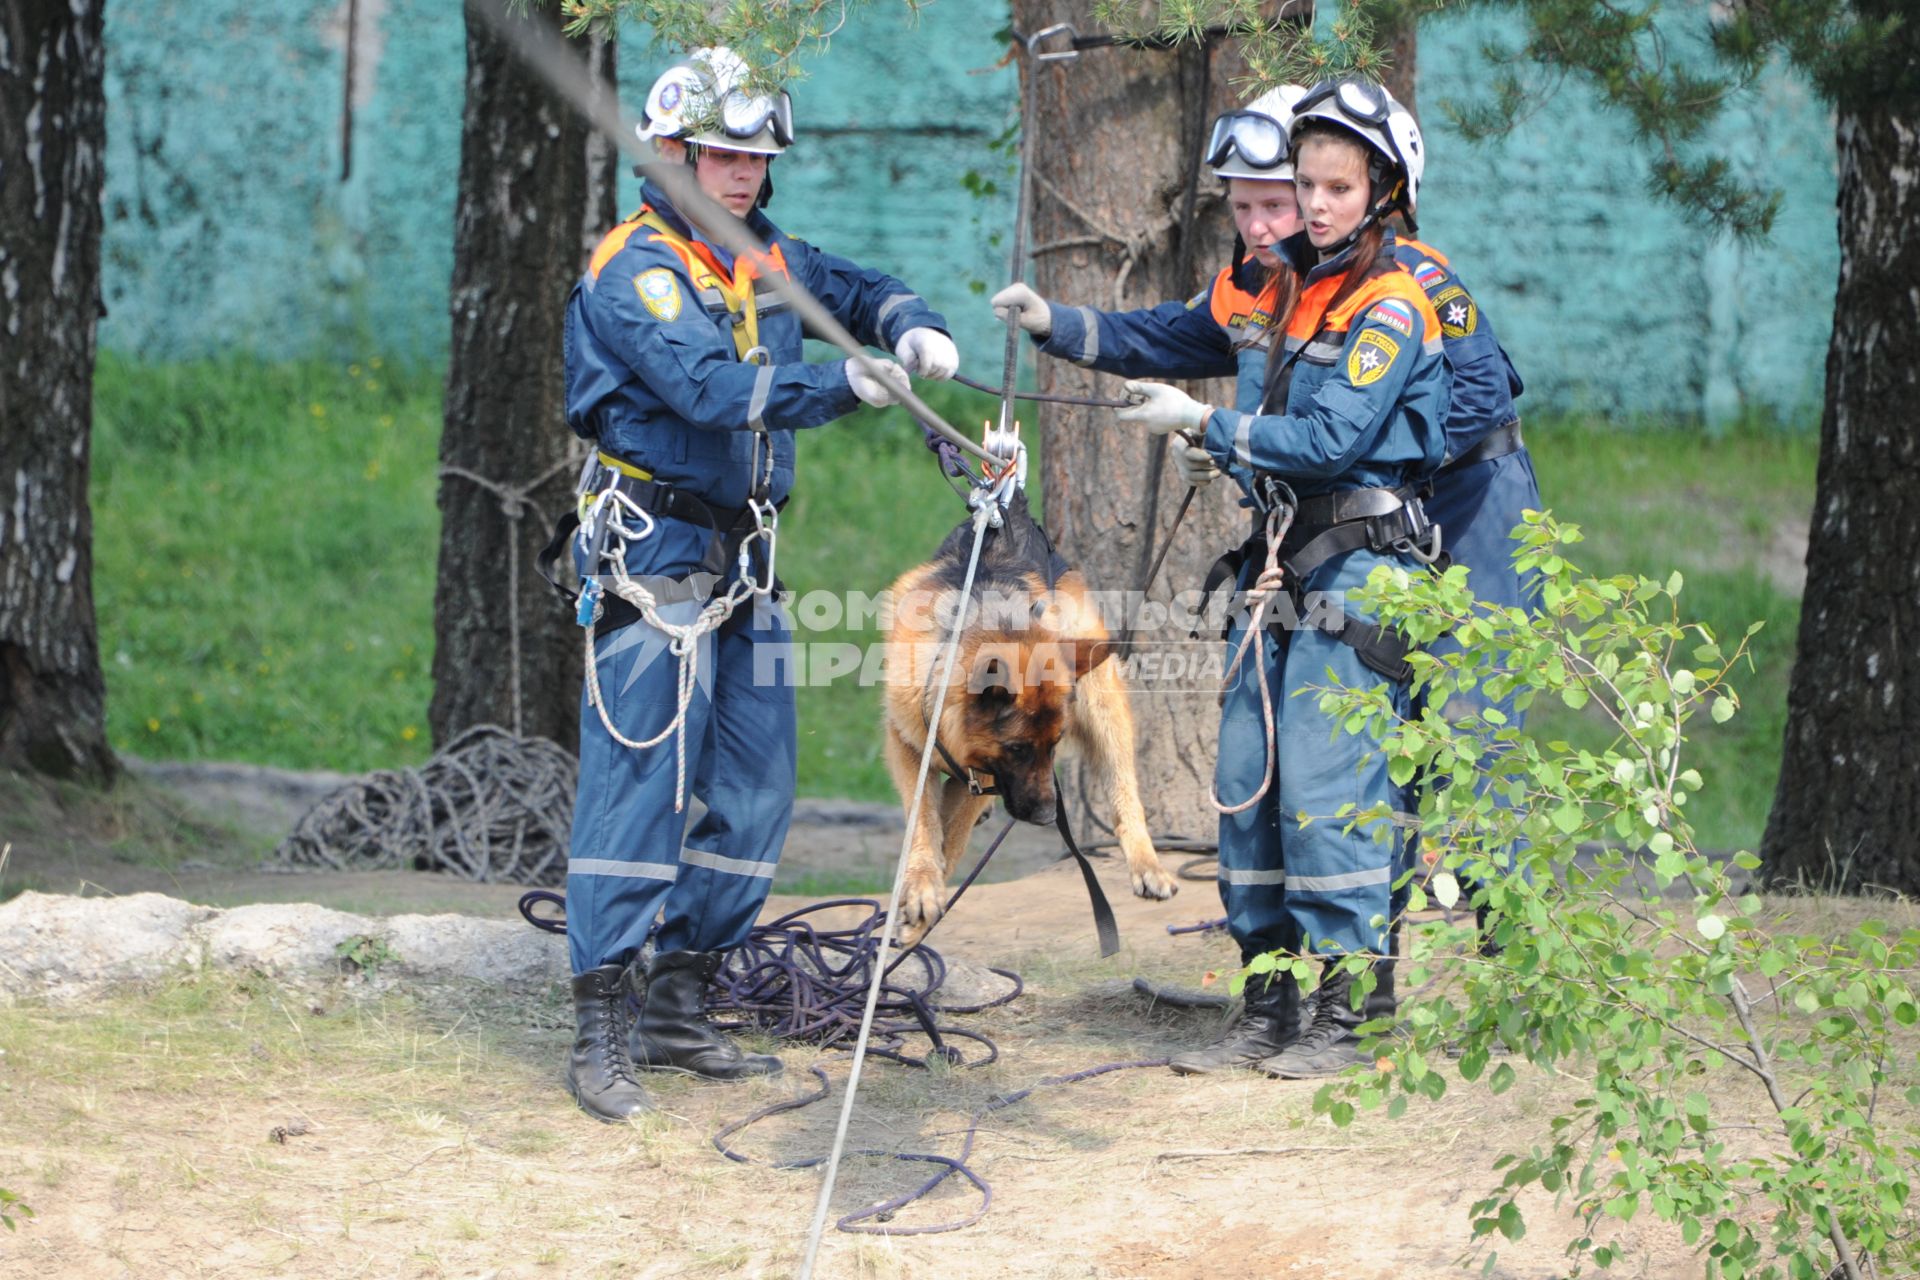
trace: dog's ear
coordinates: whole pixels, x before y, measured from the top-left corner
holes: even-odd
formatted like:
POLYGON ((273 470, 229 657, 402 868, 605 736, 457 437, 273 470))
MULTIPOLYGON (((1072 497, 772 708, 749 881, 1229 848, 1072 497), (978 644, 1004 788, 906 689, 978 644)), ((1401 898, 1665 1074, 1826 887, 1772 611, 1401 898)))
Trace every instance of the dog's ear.
POLYGON ((1109 637, 1081 637, 1073 640, 1074 676, 1076 681, 1082 678, 1102 663, 1115 656, 1115 644, 1109 637))

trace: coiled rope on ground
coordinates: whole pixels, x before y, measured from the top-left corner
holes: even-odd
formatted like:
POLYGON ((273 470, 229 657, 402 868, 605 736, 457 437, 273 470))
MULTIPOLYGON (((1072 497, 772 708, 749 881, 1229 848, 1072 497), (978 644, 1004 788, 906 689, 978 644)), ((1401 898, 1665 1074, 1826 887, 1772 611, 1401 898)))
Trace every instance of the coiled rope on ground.
POLYGON ((496 725, 470 727, 418 768, 376 771, 341 786, 304 814, 270 857, 283 868, 346 871, 401 869, 442 871, 475 881, 546 885, 564 883, 578 764, 564 749, 546 738, 521 738, 496 725))

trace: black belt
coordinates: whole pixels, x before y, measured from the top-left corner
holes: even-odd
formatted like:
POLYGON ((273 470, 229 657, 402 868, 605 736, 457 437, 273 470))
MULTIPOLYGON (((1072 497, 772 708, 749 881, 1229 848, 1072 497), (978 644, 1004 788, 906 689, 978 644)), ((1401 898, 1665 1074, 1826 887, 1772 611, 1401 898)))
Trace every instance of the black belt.
POLYGON ((1382 516, 1403 508, 1414 495, 1413 489, 1366 488, 1340 491, 1298 500, 1294 517, 1294 527, 1314 530, 1358 520, 1382 516))
POLYGON ((1466 452, 1440 467, 1441 474, 1511 455, 1525 447, 1520 422, 1516 420, 1489 433, 1466 452))

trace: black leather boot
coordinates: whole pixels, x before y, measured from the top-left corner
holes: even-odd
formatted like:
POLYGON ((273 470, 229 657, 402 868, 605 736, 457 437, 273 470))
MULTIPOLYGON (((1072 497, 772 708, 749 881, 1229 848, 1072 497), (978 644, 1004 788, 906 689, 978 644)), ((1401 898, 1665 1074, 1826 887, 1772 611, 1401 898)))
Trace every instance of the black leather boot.
POLYGON ((644 986, 636 980, 642 1008, 632 1038, 632 1057, 640 1068, 654 1070, 679 1070, 716 1081, 737 1081, 753 1077, 779 1074, 784 1069, 779 1057, 747 1053, 710 1023, 705 1008, 705 988, 723 964, 723 952, 676 951, 656 955, 645 973, 644 986))
MULTIPOLYGON (((1395 959, 1383 958, 1373 962, 1372 969, 1376 976, 1375 988, 1366 999, 1364 1011, 1366 1020, 1392 1017, 1398 1009, 1395 991, 1395 959)), ((1321 994, 1325 984, 1303 998, 1301 1015, 1303 1026, 1314 1022, 1321 994)))
POLYGON ((1373 1017, 1390 1016, 1394 1006, 1392 991, 1392 961, 1381 961, 1382 978, 1362 1009, 1353 1009, 1350 1004, 1353 975, 1330 966, 1316 994, 1313 1017, 1289 1047, 1258 1064, 1260 1072, 1280 1079, 1309 1079, 1335 1075, 1353 1066, 1372 1061, 1361 1049, 1363 1039, 1356 1028, 1373 1017))
POLYGON ((566 1074, 567 1086, 583 1110, 595 1118, 613 1124, 654 1109, 651 1099, 635 1079, 628 1046, 631 1023, 623 965, 609 964, 574 976, 571 985, 577 1028, 566 1074))
POLYGON ((1208 1074, 1227 1070, 1249 1068, 1279 1052, 1301 1032, 1299 989, 1290 972, 1279 975, 1254 975, 1243 989, 1244 1007, 1240 1016, 1221 1039, 1202 1048, 1178 1054, 1169 1061, 1169 1068, 1177 1074, 1208 1074))

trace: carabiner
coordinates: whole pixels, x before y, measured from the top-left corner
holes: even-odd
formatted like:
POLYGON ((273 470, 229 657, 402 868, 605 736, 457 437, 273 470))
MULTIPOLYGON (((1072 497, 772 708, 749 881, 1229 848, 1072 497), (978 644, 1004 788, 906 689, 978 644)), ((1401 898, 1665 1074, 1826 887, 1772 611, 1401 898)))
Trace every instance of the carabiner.
POLYGON ((1062 22, 1048 26, 1027 37, 1025 43, 1028 54, 1039 62, 1074 60, 1078 58, 1080 50, 1076 47, 1078 37, 1076 29, 1069 23, 1062 22), (1051 52, 1042 52, 1040 46, 1048 40, 1064 33, 1067 48, 1051 52))
POLYGON ((772 593, 776 584, 775 564, 779 513, 777 506, 750 497, 746 507, 754 519, 755 528, 741 540, 738 555, 739 578, 750 584, 751 593, 765 596, 772 593), (764 581, 753 576, 751 562, 751 546, 756 541, 763 541, 766 547, 764 581))

